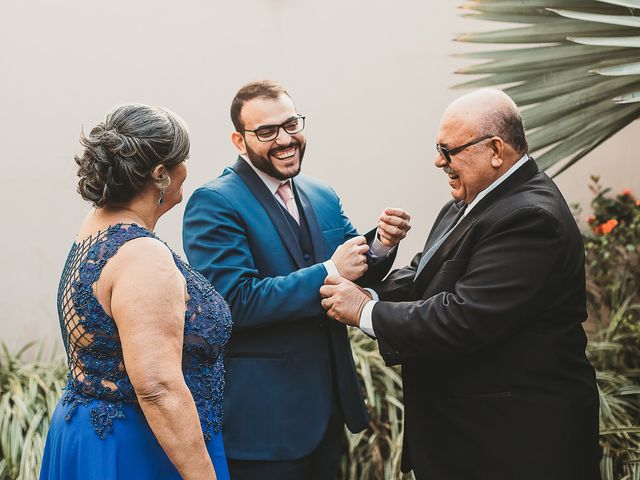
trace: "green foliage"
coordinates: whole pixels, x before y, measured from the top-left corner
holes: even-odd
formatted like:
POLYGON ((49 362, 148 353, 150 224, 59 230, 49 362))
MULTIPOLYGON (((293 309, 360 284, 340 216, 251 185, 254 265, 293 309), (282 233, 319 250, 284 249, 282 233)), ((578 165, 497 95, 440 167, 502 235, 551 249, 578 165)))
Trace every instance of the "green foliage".
POLYGON ((603 459, 601 466, 604 480, 625 479, 640 479, 640 237, 640 203, 628 189, 616 195, 601 187, 598 177, 592 177, 591 189, 594 194, 592 205, 594 213, 586 219, 591 229, 584 234, 586 254, 588 301, 590 321, 594 323, 597 331, 588 346, 587 353, 597 372, 597 379, 600 395, 600 428, 603 459))
POLYGON ((627 301, 615 309, 610 322, 589 344, 587 350, 588 357, 596 369, 596 375, 600 398, 600 436, 603 453, 601 468, 603 480, 636 479, 640 478, 640 368, 638 368, 640 348, 640 338, 638 329, 639 305, 631 307, 627 301))
POLYGON ((606 321, 612 317, 611 309, 620 306, 628 297, 631 304, 640 304, 640 203, 629 189, 614 195, 609 190, 602 187, 599 182, 599 178, 594 176, 590 188, 594 195, 592 203, 593 214, 586 219, 591 229, 584 236, 586 252, 586 262, 590 308, 597 319, 606 321))
POLYGON ((404 407, 402 403, 402 384, 399 369, 386 367, 382 358, 378 352, 377 343, 357 329, 350 329, 353 354, 370 418, 369 427, 364 431, 354 435, 347 431, 348 455, 342 458, 340 478, 344 480, 380 480, 413 479, 413 474, 403 476, 400 471, 402 447, 404 407))
POLYGON ((36 355, 33 361, 25 362, 22 357, 34 344, 28 345, 15 354, 10 353, 4 343, 0 355, 0 480, 32 480, 38 477, 46 437, 52 413, 61 395, 67 370, 66 364, 60 358, 44 360, 41 349, 36 355))
POLYGON ((560 173, 640 116, 640 0, 469 0, 462 6, 463 16, 479 20, 508 23, 510 27, 493 31, 458 35, 456 41, 507 45, 501 49, 467 53, 459 56, 483 62, 461 69, 457 73, 483 76, 457 86, 465 88, 500 86, 522 107, 530 148, 541 168, 546 169, 557 164, 561 165, 554 173, 560 173))

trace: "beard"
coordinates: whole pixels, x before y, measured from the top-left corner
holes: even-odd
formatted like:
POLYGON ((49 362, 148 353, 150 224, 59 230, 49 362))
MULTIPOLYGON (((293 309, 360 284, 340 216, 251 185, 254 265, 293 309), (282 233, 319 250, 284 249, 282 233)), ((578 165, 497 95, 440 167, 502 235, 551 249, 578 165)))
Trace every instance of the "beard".
POLYGON ((252 164, 258 169, 270 176, 279 180, 286 180, 294 177, 299 174, 306 147, 306 142, 302 143, 295 139, 293 139, 288 145, 275 147, 269 150, 266 156, 257 154, 247 143, 246 146, 247 155, 252 164), (294 146, 297 147, 298 164, 294 171, 281 171, 270 158, 279 151, 285 150, 294 146))

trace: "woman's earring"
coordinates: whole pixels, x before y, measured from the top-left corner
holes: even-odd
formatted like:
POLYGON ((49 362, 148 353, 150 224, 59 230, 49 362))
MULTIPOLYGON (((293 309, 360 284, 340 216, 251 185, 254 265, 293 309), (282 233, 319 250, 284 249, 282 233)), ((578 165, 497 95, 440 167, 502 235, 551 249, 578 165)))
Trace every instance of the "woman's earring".
POLYGON ((167 175, 166 177, 161 177, 160 196, 158 202, 159 206, 163 204, 164 202, 164 197, 166 189, 167 189, 171 182, 171 178, 167 175))

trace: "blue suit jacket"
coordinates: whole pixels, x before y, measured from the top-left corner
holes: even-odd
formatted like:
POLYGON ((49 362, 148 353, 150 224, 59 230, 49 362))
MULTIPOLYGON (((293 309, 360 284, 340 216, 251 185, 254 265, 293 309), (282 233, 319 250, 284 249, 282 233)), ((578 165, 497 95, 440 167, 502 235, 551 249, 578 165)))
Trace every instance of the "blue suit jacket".
MULTIPOLYGON (((191 264, 209 279, 230 305, 233 318, 233 330, 225 355, 226 378, 223 435, 228 458, 251 460, 293 460, 309 454, 320 442, 328 423, 335 384, 345 423, 354 433, 367 427, 367 417, 355 370, 346 328, 337 322, 328 320, 320 304, 319 290, 326 276, 326 270, 322 263, 330 257, 338 246, 358 233, 344 214, 336 193, 321 181, 301 175, 294 178, 294 187, 308 223, 317 264, 305 267, 302 252, 282 209, 266 186, 245 161, 240 157, 234 166, 226 169, 221 176, 195 191, 186 207, 183 233, 184 249, 191 264), (332 378, 332 362, 338 377, 332 378)), ((367 282, 380 281, 393 263, 392 258, 369 268, 363 280, 367 282)))

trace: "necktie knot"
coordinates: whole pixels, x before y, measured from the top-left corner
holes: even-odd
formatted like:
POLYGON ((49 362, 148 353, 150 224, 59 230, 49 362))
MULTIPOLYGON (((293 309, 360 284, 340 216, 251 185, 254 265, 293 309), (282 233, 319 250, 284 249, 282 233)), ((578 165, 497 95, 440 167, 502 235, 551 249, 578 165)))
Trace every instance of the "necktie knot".
POLYGON ((287 181, 279 185, 277 192, 276 192, 283 201, 285 204, 294 198, 293 195, 292 189, 291 189, 289 181, 287 181))
POLYGON ((276 192, 278 196, 282 199, 289 213, 295 220, 299 225, 300 221, 299 218, 299 214, 293 193, 291 188, 290 181, 286 181, 279 186, 276 192))

